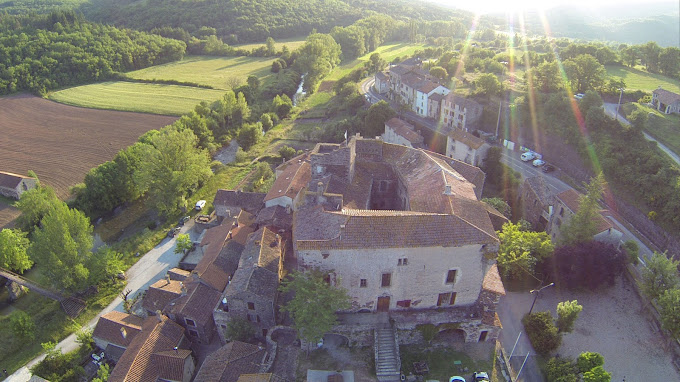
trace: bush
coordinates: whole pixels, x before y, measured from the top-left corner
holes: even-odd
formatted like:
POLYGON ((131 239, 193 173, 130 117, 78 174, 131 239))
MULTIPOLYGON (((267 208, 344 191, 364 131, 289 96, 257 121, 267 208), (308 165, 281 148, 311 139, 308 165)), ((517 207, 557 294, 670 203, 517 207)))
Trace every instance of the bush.
POLYGON ((545 372, 546 380, 549 382, 578 382, 579 379, 578 374, 579 372, 575 364, 572 360, 558 357, 552 357, 546 364, 545 372))
POLYGON ((19 338, 23 340, 32 340, 35 336, 35 324, 32 318, 26 312, 22 311, 14 311, 10 316, 10 326, 14 334, 19 338))
POLYGON ((294 157, 296 155, 296 151, 295 149, 285 145, 279 149, 279 154, 283 159, 287 161, 294 157))
POLYGON ((253 340, 255 335, 255 329, 252 324, 248 321, 244 319, 237 319, 229 322, 225 331, 225 337, 231 341, 249 342, 253 340))
POLYGON ((417 325, 416 328, 420 331, 424 341, 425 341, 429 344, 435 337, 438 331, 435 325, 431 324, 420 324, 422 325, 417 325))
POLYGON ((522 320, 526 332, 532 345, 537 352, 544 356, 557 349, 561 343, 561 336, 558 332, 558 329, 555 325, 551 313, 546 311, 547 312, 539 312, 525 315, 522 320))
POLYGON ((600 354, 596 352, 584 352, 579 355, 576 362, 577 369, 582 373, 584 373, 593 369, 598 366, 604 365, 604 357, 600 354))
POLYGON ((632 263, 633 265, 637 265, 639 261, 638 257, 639 255, 639 247, 636 241, 632 240, 627 240, 622 246, 623 250, 627 256, 628 262, 632 263))
POLYGON ((583 373, 583 382, 611 382, 611 373, 606 372, 602 366, 597 366, 591 370, 583 373))
POLYGON ((558 316, 557 323, 558 331, 563 333, 572 331, 575 321, 578 317, 583 308, 582 306, 578 304, 577 299, 572 301, 567 301, 558 303, 557 308, 557 312, 558 316))

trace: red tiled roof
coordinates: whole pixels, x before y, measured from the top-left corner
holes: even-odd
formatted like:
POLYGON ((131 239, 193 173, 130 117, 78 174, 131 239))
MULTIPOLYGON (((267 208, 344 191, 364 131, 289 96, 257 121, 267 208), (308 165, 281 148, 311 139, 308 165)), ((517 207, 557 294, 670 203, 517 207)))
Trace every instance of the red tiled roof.
POLYGON ((657 95, 657 99, 664 104, 669 105, 673 104, 677 102, 680 102, 680 94, 679 94, 660 88, 657 89, 652 92, 657 95))
POLYGON ((496 264, 493 264, 491 268, 487 272, 483 280, 482 289, 500 295, 506 295, 505 291, 504 286, 500 277, 496 264))
POLYGON ((141 330, 143 319, 140 317, 116 311, 112 311, 101 316, 96 325, 93 331, 93 337, 102 339, 107 342, 112 343, 121 347, 128 347, 131 342, 134 338, 141 330), (125 336, 124 337, 122 329, 124 329, 125 336))
POLYGON ((236 382, 242 374, 249 374, 258 373, 266 352, 265 349, 254 345, 237 341, 233 341, 225 345, 208 356, 195 377, 194 382, 236 382))
MULTIPOLYGON (((307 184, 311 178, 311 168, 309 162, 305 159, 297 159, 297 161, 284 168, 282 173, 275 180, 270 190, 267 194, 264 199, 265 202, 283 196, 287 196, 294 199, 298 194, 307 184)), ((296 159, 291 159, 289 162, 295 161, 296 159)))
POLYGON ((187 283, 187 294, 177 299, 174 305, 169 306, 168 311, 191 319, 203 326, 212 320, 212 311, 219 301, 222 290, 218 291, 198 280, 193 280, 187 283))
POLYGON ((474 149, 478 149, 485 144, 484 140, 475 136, 470 133, 466 132, 456 128, 455 128, 448 134, 454 141, 459 141, 463 143, 469 147, 474 149))
POLYGON ((159 378, 175 381, 183 381, 184 377, 184 368, 186 360, 192 354, 191 350, 183 349, 179 349, 177 350, 170 350, 152 354, 151 357, 151 362, 159 372, 159 378))
POLYGON ((35 179, 28 176, 24 176, 10 172, 0 171, 0 187, 4 187, 13 189, 16 188, 19 183, 24 179, 35 179))
MULTIPOLYGON (((574 213, 578 211, 582 195, 575 190, 571 188, 556 195, 556 197, 560 200, 574 213)), ((608 220, 603 217, 599 212, 594 218, 596 221, 596 228, 598 234, 613 227, 612 223, 608 220)))
POLYGON ((230 190, 218 189, 214 199, 213 205, 215 205, 239 207, 255 214, 263 205, 264 201, 265 193, 244 192, 237 190, 230 190))
POLYGON ((170 351, 174 351, 174 347, 179 346, 184 336, 184 328, 171 320, 164 316, 154 316, 146 318, 142 326, 142 331, 132 341, 112 371, 108 382, 156 382, 160 376, 162 371, 158 369, 158 364, 152 361, 152 355, 158 353, 170 351))
POLYGON ((168 281, 164 279, 162 279, 151 285, 144 296, 142 305, 147 311, 154 312, 158 310, 163 310, 171 302, 181 296, 181 288, 182 282, 173 280, 168 281))
POLYGON ((400 119, 395 117, 387 121, 385 125, 393 130, 396 134, 401 136, 410 142, 414 147, 419 145, 423 143, 424 139, 421 135, 416 132, 414 126, 400 119))

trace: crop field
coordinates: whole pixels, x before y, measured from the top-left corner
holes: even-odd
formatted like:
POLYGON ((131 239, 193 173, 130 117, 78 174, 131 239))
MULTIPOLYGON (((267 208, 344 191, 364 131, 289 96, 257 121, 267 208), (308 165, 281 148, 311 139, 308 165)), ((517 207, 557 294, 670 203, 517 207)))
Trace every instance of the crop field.
MULTIPOLYGON (((277 50, 282 49, 284 45, 288 47, 291 52, 296 49, 303 45, 306 39, 305 37, 299 37, 295 38, 291 38, 278 40, 275 39, 275 46, 277 50)), ((264 43, 253 43, 249 44, 234 45, 235 48, 246 49, 250 50, 258 48, 265 45, 264 43)))
POLYGON ((113 81, 73 87, 52 93, 48 97, 54 101, 65 104, 90 108, 149 113, 165 115, 181 115, 190 111, 201 101, 211 102, 223 96, 224 91, 186 86, 128 82, 122 81, 113 81))
POLYGON ((640 90, 652 93, 651 92, 661 86, 665 89, 676 93, 680 93, 680 81, 676 80, 657 74, 649 73, 638 69, 620 66, 615 66, 610 65, 605 66, 608 76, 618 77, 622 78, 625 82, 627 90, 640 90))
POLYGON ((173 80, 211 86, 216 89, 230 89, 229 82, 236 80, 243 84, 249 75, 256 75, 264 84, 274 74, 270 71, 273 60, 272 58, 243 57, 188 56, 181 60, 126 73, 128 77, 136 79, 146 79, 173 80))
MULTIPOLYGON (((0 162, 2 170, 24 175, 30 170, 35 171, 42 183, 53 187, 61 199, 68 197, 70 187, 83 181, 85 175, 92 168, 104 162, 112 159, 119 150, 132 144, 146 131, 163 127, 175 121, 174 117, 79 108, 60 104, 33 96, 22 95, 0 98, 0 162)), ((2 209, 0 216, 12 215, 12 211, 2 209)))
POLYGON ((390 62, 399 57, 404 58, 413 54, 415 51, 424 49, 427 46, 423 44, 403 43, 397 43, 380 46, 374 51, 351 61, 345 62, 333 70, 333 71, 325 80, 338 80, 348 74, 353 70, 369 60, 370 56, 374 53, 379 53, 380 55, 385 61, 390 62))

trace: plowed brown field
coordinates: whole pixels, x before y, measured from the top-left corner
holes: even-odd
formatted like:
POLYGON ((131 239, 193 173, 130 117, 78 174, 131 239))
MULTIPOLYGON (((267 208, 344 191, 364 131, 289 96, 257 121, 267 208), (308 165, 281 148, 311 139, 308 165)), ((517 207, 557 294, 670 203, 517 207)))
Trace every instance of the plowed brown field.
MULTIPOLYGON (((146 131, 160 128, 173 122, 177 117, 125 112, 88 109, 64 105, 29 95, 20 95, 0 98, 0 170, 23 174, 31 170, 35 171, 42 183, 52 186, 61 198, 68 198, 70 187, 83 181, 85 174, 92 168, 104 162, 112 159, 119 150, 132 144, 146 131)), ((0 221, 0 228, 8 222, 0 221)))

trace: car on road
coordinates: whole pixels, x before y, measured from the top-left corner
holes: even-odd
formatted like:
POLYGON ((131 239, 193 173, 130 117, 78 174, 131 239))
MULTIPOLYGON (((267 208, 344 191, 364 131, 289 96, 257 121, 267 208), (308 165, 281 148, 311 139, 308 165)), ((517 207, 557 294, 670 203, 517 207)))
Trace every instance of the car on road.
POLYGON ((178 226, 183 226, 186 222, 190 220, 191 217, 189 216, 185 216, 181 218, 180 217, 178 224, 178 226))
POLYGON ((206 204, 206 200, 200 200, 196 203, 195 208, 198 211, 202 210, 205 206, 206 204))
POLYGON ((542 171, 545 173, 549 173, 554 171, 555 169, 555 167, 549 164, 545 164, 542 168, 542 171))
POLYGON ((541 159, 535 159, 532 163, 534 167, 540 167, 544 165, 545 165, 546 162, 541 159))
POLYGON ((488 382, 489 380, 488 373, 486 372, 474 372, 473 375, 473 382, 479 382, 484 381, 488 382))
POLYGON ((542 155, 532 151, 527 151, 523 153, 522 153, 520 157, 521 160, 525 162, 526 162, 537 159, 542 159, 542 155))
POLYGON ((450 376, 449 382, 466 382, 466 381, 464 377, 456 376, 452 376, 451 378, 450 376))
POLYGON ((574 98, 577 100, 581 100, 584 96, 584 94, 582 93, 578 93, 574 95, 574 98))
POLYGON ((173 227, 168 233, 168 237, 175 237, 180 232, 181 228, 182 227, 173 227))

